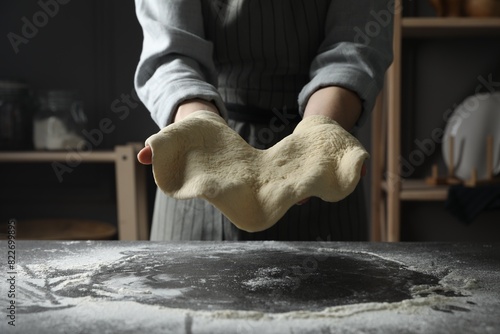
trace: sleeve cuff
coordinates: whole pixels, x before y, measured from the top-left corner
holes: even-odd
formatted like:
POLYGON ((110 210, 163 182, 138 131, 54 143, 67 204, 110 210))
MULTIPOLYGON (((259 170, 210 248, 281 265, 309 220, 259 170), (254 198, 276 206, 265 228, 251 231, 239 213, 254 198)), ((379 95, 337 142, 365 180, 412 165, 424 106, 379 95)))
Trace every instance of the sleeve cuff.
MULTIPOLYGON (((164 87, 151 87, 153 91, 158 90, 162 90, 164 91, 156 96, 160 96, 160 100, 155 102, 156 106, 152 110, 151 117, 161 129, 162 128, 172 123, 173 123, 175 112, 180 104, 184 101, 196 98, 205 100, 214 103, 222 117, 227 120, 227 113, 226 108, 217 90, 211 85, 207 83, 192 79, 185 79, 187 80, 178 81, 174 84, 170 85, 168 89, 164 87)), ((162 82, 160 79, 158 82, 162 82)))
POLYGON ((363 106, 361 114, 356 125, 358 127, 364 124, 370 113, 374 107, 376 99, 381 88, 375 79, 374 79, 367 74, 352 67, 339 65, 338 64, 325 67, 318 73, 314 77, 302 90, 299 96, 299 111, 302 116, 307 104, 312 94, 322 88, 332 86, 339 86, 350 90, 356 93, 362 101, 363 106))

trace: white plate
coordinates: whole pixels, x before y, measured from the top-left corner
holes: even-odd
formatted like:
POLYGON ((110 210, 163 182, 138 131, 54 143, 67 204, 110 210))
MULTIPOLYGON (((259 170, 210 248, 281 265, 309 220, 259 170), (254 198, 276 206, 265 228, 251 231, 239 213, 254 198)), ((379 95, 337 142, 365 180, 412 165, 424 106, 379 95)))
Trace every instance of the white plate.
POLYGON ((455 176, 463 180, 468 180, 471 176, 473 168, 477 168, 478 175, 478 179, 482 179, 486 178, 487 167, 486 164, 486 144, 488 135, 493 135, 493 168, 494 174, 500 174, 500 92, 489 94, 480 94, 469 97, 460 105, 455 109, 446 126, 442 146, 443 158, 448 167, 451 163, 449 157, 450 149, 449 142, 451 137, 454 137, 454 157, 453 165, 455 168, 455 176))

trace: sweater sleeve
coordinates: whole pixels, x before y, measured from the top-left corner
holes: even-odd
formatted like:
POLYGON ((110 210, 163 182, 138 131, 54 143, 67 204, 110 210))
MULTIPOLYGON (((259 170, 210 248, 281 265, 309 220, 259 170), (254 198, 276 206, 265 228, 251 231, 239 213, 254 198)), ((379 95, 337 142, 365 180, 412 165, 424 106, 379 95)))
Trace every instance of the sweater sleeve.
POLYGON ((316 90, 329 86, 339 86, 354 91, 361 98, 363 105, 363 110, 357 125, 361 125, 368 116, 374 106, 376 98, 383 85, 385 73, 392 61, 393 57, 392 41, 393 29, 394 2, 383 0, 358 0, 354 1, 332 1, 328 10, 325 28, 325 37, 310 67, 310 81, 302 90, 299 95, 299 107, 302 114, 310 97, 316 90))
POLYGON ((212 56, 213 48, 212 44, 204 38, 203 18, 200 0, 193 1, 175 0, 135 0, 136 8, 136 14, 143 31, 143 46, 134 81, 137 94, 151 113, 153 119, 161 129, 172 122, 175 110, 182 101, 193 98, 200 98, 215 103, 221 114, 225 116, 225 106, 216 88, 216 82, 217 78, 212 56))

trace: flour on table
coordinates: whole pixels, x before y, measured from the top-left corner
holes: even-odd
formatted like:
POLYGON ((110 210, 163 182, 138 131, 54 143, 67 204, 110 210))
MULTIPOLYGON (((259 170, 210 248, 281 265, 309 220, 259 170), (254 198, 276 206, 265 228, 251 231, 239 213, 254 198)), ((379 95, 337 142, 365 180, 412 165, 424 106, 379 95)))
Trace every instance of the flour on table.
MULTIPOLYGON (((43 261, 28 255, 38 253, 39 249, 24 250, 18 265, 16 287, 20 318, 19 327, 20 332, 56 333, 91 332, 206 333, 336 333, 377 333, 409 332, 416 333, 447 332, 436 325, 461 322, 478 324, 471 333, 497 333, 499 329, 488 322, 488 310, 498 303, 498 295, 484 289, 485 281, 478 271, 469 271, 464 267, 448 269, 435 285, 415 285, 409 281, 411 294, 407 299, 395 302, 362 302, 338 305, 314 310, 306 309, 274 313, 259 309, 229 309, 223 293, 216 296, 225 303, 218 310, 207 304, 202 308, 197 307, 198 302, 211 301, 204 292, 224 285, 223 291, 235 291, 229 286, 240 286, 246 296, 260 292, 285 291, 284 296, 294 296, 301 291, 302 284, 297 285, 296 277, 306 278, 289 271, 293 262, 263 261, 277 252, 291 252, 298 266, 303 268, 303 258, 315 259, 323 266, 327 264, 323 258, 350 255, 349 259, 363 259, 368 263, 379 257, 382 265, 397 268, 406 262, 405 257, 398 257, 397 262, 389 256, 362 250, 339 249, 322 247, 302 252, 300 246, 285 243, 269 242, 228 244, 229 243, 168 245, 152 243, 138 247, 131 253, 128 244, 102 247, 98 242, 61 244, 68 255, 64 256, 45 251, 43 261), (225 270, 209 273, 206 269, 211 268, 210 261, 222 261, 229 267, 239 267, 244 276, 235 276, 225 270), (206 254, 206 258, 197 261, 194 255, 206 254), (192 290, 201 294, 199 299, 193 299, 192 290), (255 265, 248 267, 248 263, 255 258, 259 259, 255 265), (189 269, 173 270, 176 268, 196 268, 192 276, 189 269), (175 300, 186 300, 184 307, 175 300)), ((273 296, 262 293, 258 303, 267 303, 273 296)), ((426 271, 426 261, 413 270, 426 271)), ((357 272, 363 277, 365 267, 358 267, 357 272)), ((6 325, 4 321, 0 326, 1 333, 6 325)), ((346 268, 342 271, 346 276, 350 270, 346 268)), ((330 295, 332 302, 338 297, 330 295)))
POLYGON ((318 197, 325 201, 332 202, 340 201, 352 192, 359 181, 363 163, 369 156, 358 140, 330 118, 322 116, 311 116, 304 119, 299 123, 293 133, 267 150, 258 150, 246 143, 241 136, 231 129, 220 116, 208 111, 197 111, 180 122, 169 125, 156 134, 147 139, 146 143, 153 149, 153 171, 156 183, 166 194, 178 199, 185 199, 198 197, 208 200, 239 228, 251 232, 267 229, 276 223, 291 206, 306 198, 318 197))

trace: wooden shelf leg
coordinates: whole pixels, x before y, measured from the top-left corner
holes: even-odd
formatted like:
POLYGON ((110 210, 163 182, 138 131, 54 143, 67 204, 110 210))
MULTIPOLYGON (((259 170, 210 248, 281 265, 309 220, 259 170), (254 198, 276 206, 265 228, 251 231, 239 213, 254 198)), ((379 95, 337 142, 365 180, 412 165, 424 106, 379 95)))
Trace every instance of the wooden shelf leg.
POLYGON ((134 144, 115 147, 116 159, 115 163, 118 211, 118 232, 119 240, 146 240, 148 236, 147 211, 147 202, 144 166, 140 165, 136 159, 137 148, 134 144))
POLYGON ((387 206, 387 241, 392 242, 396 242, 400 241, 400 179, 396 177, 393 177, 393 184, 388 187, 387 206))
POLYGON ((448 176, 450 178, 454 178, 455 176, 455 153, 454 155, 455 144, 454 137, 450 137, 449 140, 449 157, 448 176))
POLYGON ((147 166, 141 164, 137 161, 136 156, 140 149, 142 149, 142 145, 135 145, 134 150, 134 158, 136 170, 135 177, 135 182, 137 191, 136 195, 137 213, 137 223, 139 236, 139 240, 149 240, 150 231, 148 217, 148 202, 146 176, 147 166))
POLYGON ((486 175, 486 179, 490 181, 493 180, 494 170, 493 154, 494 152, 494 139, 492 135, 488 135, 487 139, 486 148, 486 169, 487 167, 486 175))
POLYGON ((383 174, 382 165, 383 156, 382 147, 382 112, 382 96, 379 96, 376 103, 372 116, 371 164, 371 233, 370 240, 376 242, 382 240, 382 235, 381 206, 380 204, 382 199, 382 172, 383 174))
MULTIPOLYGON (((401 11, 396 11, 394 18, 394 40, 393 47, 395 56, 393 62, 388 71, 387 76, 388 96, 387 107, 388 111, 387 116, 388 123, 387 134, 387 141, 388 145, 387 156, 387 241, 394 242, 400 240, 400 189, 401 185, 400 166, 399 158, 401 153, 401 115, 400 111, 401 105, 401 86, 402 82, 401 77, 402 72, 401 68, 402 40, 402 16, 401 11)), ((397 8, 401 8, 402 2, 401 0, 396 1, 397 8)))
POLYGON ((381 241, 385 242, 389 241, 387 239, 388 232, 387 234, 387 224, 386 226, 387 221, 387 217, 386 212, 387 204, 386 200, 384 196, 381 197, 380 208, 380 219, 382 223, 381 226, 381 241))

